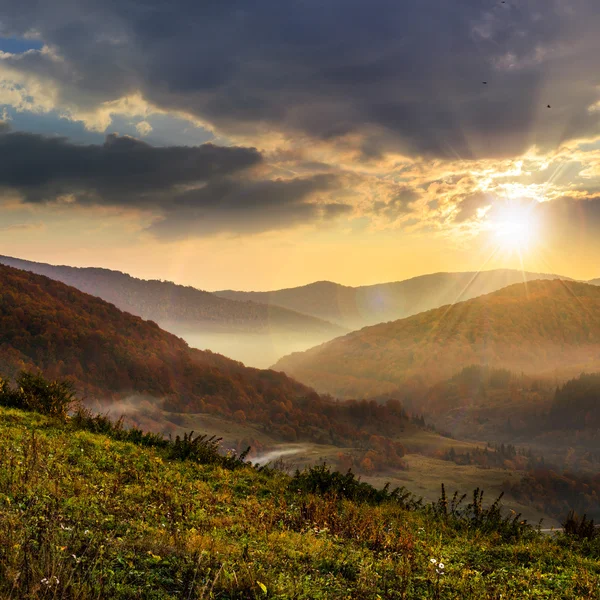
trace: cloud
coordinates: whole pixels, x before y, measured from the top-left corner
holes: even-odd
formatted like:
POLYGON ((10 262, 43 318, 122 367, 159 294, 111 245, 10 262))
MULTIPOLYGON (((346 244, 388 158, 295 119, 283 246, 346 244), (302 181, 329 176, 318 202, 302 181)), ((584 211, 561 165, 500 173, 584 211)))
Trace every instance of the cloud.
POLYGON ((107 136, 104 145, 79 145, 71 143, 67 139, 5 130, 0 136, 0 186, 19 191, 27 203, 42 203, 56 200, 62 196, 72 195, 77 203, 103 204, 126 206, 150 206, 163 203, 163 194, 170 193, 178 186, 203 184, 216 178, 234 175, 263 163, 259 152, 252 148, 214 146, 210 143, 195 147, 155 147, 133 138, 113 134, 107 136))
POLYGON ((20 195, 22 203, 33 205, 44 205, 56 203, 78 206, 108 206, 149 211, 156 217, 149 231, 158 238, 173 239, 220 233, 251 233, 292 227, 321 220, 334 219, 349 212, 350 206, 329 197, 340 187, 337 177, 331 174, 272 180, 259 178, 264 158, 253 148, 217 146, 209 143, 194 147, 154 147, 139 140, 125 136, 109 135, 103 145, 77 145, 64 138, 17 132, 4 128, 0 133, 0 188, 20 195), (320 193, 326 194, 322 199, 315 196, 320 193))
POLYGON ((401 186, 394 184, 379 184, 379 197, 384 196, 388 196, 385 200, 379 199, 374 202, 372 209, 375 214, 384 216, 388 220, 393 222, 400 216, 407 214, 411 212, 411 204, 421 196, 416 191, 406 186, 401 186))
POLYGON ((35 30, 46 44, 45 50, 2 56, 1 64, 16 77, 25 77, 38 94, 52 89, 51 102, 84 119, 103 125, 111 117, 106 105, 139 95, 150 107, 187 114, 232 136, 291 134, 332 142, 351 139, 366 159, 389 151, 440 157, 508 156, 521 153, 535 143, 541 148, 553 148, 564 141, 598 132, 600 114, 587 109, 597 104, 600 79, 595 60, 600 50, 600 17, 595 0, 528 0, 516 3, 433 0, 406 3, 389 0, 332 0, 325 5, 317 0, 288 4, 273 0, 247 5, 236 0, 222 0, 218 3, 115 0, 55 1, 51 7, 32 0, 6 0, 0 10, 0 21, 15 35, 35 30))
POLYGON ((494 200, 489 194, 481 192, 476 192, 462 198, 458 203, 458 209, 454 218, 455 223, 461 223, 474 218, 477 216, 479 210, 491 205, 494 200))
POLYGON ((46 229, 46 225, 40 221, 36 223, 17 223, 6 226, 0 227, 0 232, 5 233, 25 231, 40 231, 46 229))
POLYGON ((135 125, 137 131, 139 135, 144 137, 150 134, 153 130, 152 126, 146 121, 141 121, 135 125))
POLYGON ((166 215, 150 227, 150 232, 162 239, 175 239, 222 232, 250 234, 271 230, 277 230, 318 221, 333 219, 348 214, 352 209, 348 204, 308 201, 317 194, 329 192, 337 188, 338 182, 336 177, 329 175, 316 175, 309 177, 286 180, 239 181, 230 179, 218 181, 199 189, 191 190, 174 197, 166 215))

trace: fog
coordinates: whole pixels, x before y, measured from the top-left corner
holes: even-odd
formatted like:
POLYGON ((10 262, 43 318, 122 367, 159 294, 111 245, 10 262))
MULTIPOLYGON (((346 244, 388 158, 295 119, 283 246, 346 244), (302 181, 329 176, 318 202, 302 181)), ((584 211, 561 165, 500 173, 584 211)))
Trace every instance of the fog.
POLYGON ((319 336, 313 336, 275 333, 263 334, 239 333, 202 333, 186 330, 175 331, 171 328, 173 332, 184 339, 191 347, 203 350, 209 350, 242 362, 248 366, 258 368, 268 368, 275 363, 282 357, 293 352, 303 351, 325 342, 330 338, 319 336))
POLYGON ((290 457, 307 452, 311 446, 294 444, 295 445, 289 445, 279 446, 273 449, 251 457, 252 462, 259 465, 263 465, 277 461, 286 457, 290 457))

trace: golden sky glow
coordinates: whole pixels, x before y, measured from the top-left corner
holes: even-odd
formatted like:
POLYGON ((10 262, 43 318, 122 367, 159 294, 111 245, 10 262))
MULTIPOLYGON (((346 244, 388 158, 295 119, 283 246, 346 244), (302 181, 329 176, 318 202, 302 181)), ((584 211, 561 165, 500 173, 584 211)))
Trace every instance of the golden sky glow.
POLYGON ((195 5, 182 12, 151 1, 137 7, 148 19, 111 7, 96 11, 92 0, 75 8, 58 1, 51 15, 38 7, 24 20, 25 5, 0 8, 0 159, 0 253, 43 262, 111 267, 138 276, 173 280, 207 289, 273 289, 326 279, 352 285, 398 280, 430 272, 514 268, 557 273, 586 280, 600 275, 598 264, 600 213, 600 78, 594 57, 600 52, 598 10, 591 0, 457 7, 435 0, 436 12, 418 2, 402 10, 382 1, 369 8, 353 0, 344 5, 347 21, 310 3, 283 16, 274 10, 236 11, 225 2, 209 17, 195 5), (197 45, 202 27, 212 27, 223 45, 207 53, 197 45), (67 23, 82 32, 82 37, 65 35, 67 23), (188 38, 191 21, 198 31, 188 38))

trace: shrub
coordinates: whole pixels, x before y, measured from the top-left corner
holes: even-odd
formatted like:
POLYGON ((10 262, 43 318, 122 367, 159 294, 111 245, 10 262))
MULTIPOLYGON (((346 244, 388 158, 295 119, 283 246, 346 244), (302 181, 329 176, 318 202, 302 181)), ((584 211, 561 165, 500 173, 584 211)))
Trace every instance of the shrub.
POLYGON ((592 540, 599 537, 599 533, 594 523, 594 520, 588 520, 585 514, 581 518, 572 510, 571 510, 562 524, 565 534, 576 538, 580 540, 592 540))
POLYGON ((396 488, 390 492, 388 483, 382 489, 378 489, 367 483, 361 481, 349 469, 346 474, 331 470, 327 464, 323 464, 310 467, 301 472, 297 470, 289 485, 289 489, 296 492, 309 493, 324 496, 330 496, 340 499, 348 499, 359 503, 380 504, 384 502, 394 502, 405 508, 415 508, 421 505, 421 500, 416 498, 403 487, 396 488))
POLYGON ((511 514, 504 514, 501 502, 503 495, 502 492, 490 506, 484 507, 483 502, 484 492, 478 488, 474 489, 472 502, 466 505, 463 504, 467 494, 460 495, 456 491, 450 501, 448 501, 444 484, 441 485, 441 497, 430 506, 434 515, 458 530, 464 530, 473 529, 482 531, 486 533, 498 533, 506 541, 522 538, 524 534, 534 532, 533 527, 525 520, 521 520, 521 515, 511 510, 511 514))
POLYGON ((36 412, 50 416, 65 419, 69 411, 76 401, 72 382, 66 381, 56 381, 48 380, 38 373, 23 371, 16 378, 16 388, 12 388, 7 380, 0 376, 0 402, 5 406, 36 412))

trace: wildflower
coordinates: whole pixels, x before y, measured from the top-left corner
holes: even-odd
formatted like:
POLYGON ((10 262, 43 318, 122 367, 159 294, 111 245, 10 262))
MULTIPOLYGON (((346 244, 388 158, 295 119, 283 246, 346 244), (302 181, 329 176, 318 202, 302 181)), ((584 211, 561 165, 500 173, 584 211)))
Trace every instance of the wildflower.
POLYGON ((437 564, 437 560, 435 558, 431 558, 430 561, 431 564, 435 565, 437 564))
POLYGON ((74 554, 71 555, 75 562, 78 564, 81 562, 81 558, 79 558, 74 554))
POLYGON ((48 578, 46 577, 41 580, 41 583, 49 587, 59 584, 59 580, 56 576, 52 576, 48 578))
POLYGON ((444 563, 440 562, 438 565, 438 568, 442 570, 446 567, 445 566, 444 563))

